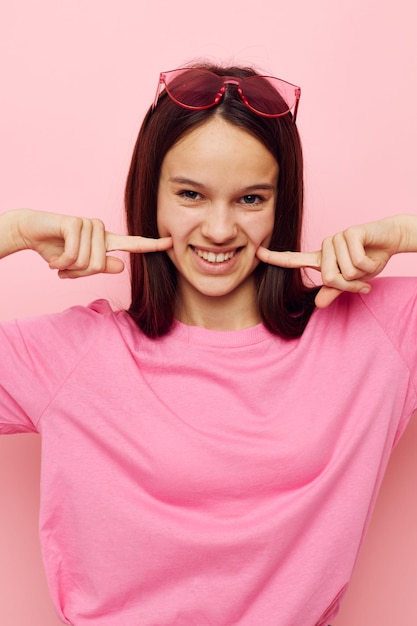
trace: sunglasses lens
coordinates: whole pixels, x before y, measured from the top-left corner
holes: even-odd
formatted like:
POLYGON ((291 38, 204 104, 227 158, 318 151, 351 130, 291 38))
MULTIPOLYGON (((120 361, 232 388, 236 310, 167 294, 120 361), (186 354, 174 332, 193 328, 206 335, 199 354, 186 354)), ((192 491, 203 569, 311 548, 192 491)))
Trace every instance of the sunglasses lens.
POLYGON ((171 98, 179 104, 187 107, 199 109, 209 107, 215 103, 215 99, 223 84, 223 79, 215 74, 211 72, 199 69, 188 69, 171 72, 166 75, 165 83, 167 91, 171 98))
POLYGON ((245 96, 247 105, 255 111, 263 115, 279 116, 288 113, 292 108, 296 101, 296 87, 288 83, 272 77, 268 77, 252 76, 244 79, 242 86, 243 95, 245 96))
POLYGON ((224 91, 230 83, 239 87, 239 92, 243 101, 249 109, 258 114, 269 117, 276 117, 287 114, 294 106, 300 95, 300 89, 296 86, 274 77, 256 75, 243 77, 220 76, 210 71, 197 68, 183 68, 161 74, 167 92, 171 99, 179 105, 187 108, 199 110, 211 107, 219 101, 224 91))

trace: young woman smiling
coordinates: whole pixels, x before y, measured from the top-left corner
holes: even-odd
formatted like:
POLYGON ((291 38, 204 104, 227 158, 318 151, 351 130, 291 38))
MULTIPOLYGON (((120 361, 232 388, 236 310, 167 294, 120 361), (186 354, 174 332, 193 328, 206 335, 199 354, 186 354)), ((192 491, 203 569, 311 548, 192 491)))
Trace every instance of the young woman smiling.
POLYGON ((113 311, 105 300, 36 319, 6 322, 0 326, 0 430, 5 433, 38 432, 43 437, 40 535, 51 594, 63 623, 79 626, 259 626, 326 626, 336 613, 350 578, 390 454, 417 405, 417 279, 375 279, 393 254, 417 251, 417 217, 402 215, 354 227, 326 239, 318 252, 300 252, 303 198, 301 149, 295 119, 301 89, 280 79, 259 76, 254 70, 233 67, 197 66, 161 74, 157 94, 140 130, 126 185, 127 236, 110 233, 99 220, 25 210, 10 211, 0 217, 0 253, 2 257, 26 248, 37 251, 62 279, 123 270, 123 263, 108 252, 119 249, 131 252, 132 299, 129 311, 113 311), (323 286, 315 288, 303 280, 304 266, 321 271, 323 286))

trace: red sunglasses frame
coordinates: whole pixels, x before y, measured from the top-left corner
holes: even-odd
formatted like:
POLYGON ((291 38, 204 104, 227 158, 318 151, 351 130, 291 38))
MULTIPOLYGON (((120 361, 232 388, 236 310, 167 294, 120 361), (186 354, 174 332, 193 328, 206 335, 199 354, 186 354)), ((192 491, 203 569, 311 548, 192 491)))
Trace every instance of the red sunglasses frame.
POLYGON ((182 107, 191 110, 202 110, 210 108, 217 105, 225 92, 228 85, 235 86, 242 101, 247 108, 258 115, 269 118, 277 118, 287 114, 293 109, 292 120, 295 124, 301 93, 301 88, 293 84, 278 78, 270 76, 264 76, 256 74, 246 77, 226 76, 222 76, 208 70, 189 67, 191 68, 182 68, 160 73, 158 84, 152 108, 152 112, 157 105, 161 92, 161 86, 164 85, 167 94, 173 102, 182 107), (221 84, 218 90, 213 92, 213 100, 208 104, 197 106, 187 104, 176 98, 170 90, 170 85, 174 80, 187 72, 200 73, 203 78, 206 75, 216 78, 221 84), (261 111, 253 107, 245 94, 245 84, 252 82, 257 79, 261 79, 269 84, 273 88, 288 107, 286 110, 278 113, 269 113, 261 111), (292 94, 293 101, 290 105, 286 97, 282 96, 279 86, 287 97, 292 94))

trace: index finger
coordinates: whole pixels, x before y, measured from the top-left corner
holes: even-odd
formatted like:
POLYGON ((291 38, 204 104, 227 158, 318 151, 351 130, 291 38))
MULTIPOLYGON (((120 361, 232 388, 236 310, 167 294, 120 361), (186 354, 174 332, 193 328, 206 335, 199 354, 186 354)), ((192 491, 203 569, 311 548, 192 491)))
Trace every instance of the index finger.
POLYGON ((287 268, 311 268, 320 271, 321 267, 321 251, 311 252, 272 251, 262 246, 258 247, 256 254, 258 258, 262 261, 269 264, 287 268))
POLYGON ((120 235, 114 233, 106 232, 106 249, 108 252, 113 251, 124 251, 134 253, 144 253, 169 250, 172 246, 172 237, 152 238, 137 236, 120 235))

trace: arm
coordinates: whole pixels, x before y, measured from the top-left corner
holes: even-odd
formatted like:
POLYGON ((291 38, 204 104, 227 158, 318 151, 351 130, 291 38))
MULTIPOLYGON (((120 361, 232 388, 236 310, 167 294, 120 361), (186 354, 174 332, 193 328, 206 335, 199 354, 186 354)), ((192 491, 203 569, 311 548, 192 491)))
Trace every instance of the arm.
POLYGON ((121 259, 107 255, 107 251, 122 250, 132 252, 149 252, 165 250, 171 247, 172 242, 170 237, 155 239, 117 235, 106 231, 103 223, 97 219, 84 218, 23 209, 0 214, 0 258, 25 249, 31 249, 39 253, 52 269, 57 269, 60 277, 76 278, 102 272, 109 273, 119 273, 125 268, 121 259))
POLYGON ((19 239, 17 229, 18 213, 22 214, 23 210, 21 211, 11 211, 0 215, 0 258, 2 258, 20 250, 23 249, 22 243, 19 239))
POLYGON ((399 215, 352 227, 324 239, 321 250, 310 253, 286 252, 276 252, 260 247, 257 253, 259 259, 265 262, 284 267, 295 268, 309 267, 321 271, 323 286, 316 297, 316 305, 320 308, 326 307, 343 291, 367 293, 371 288, 368 280, 380 273, 394 253, 417 252, 417 215, 399 215))

